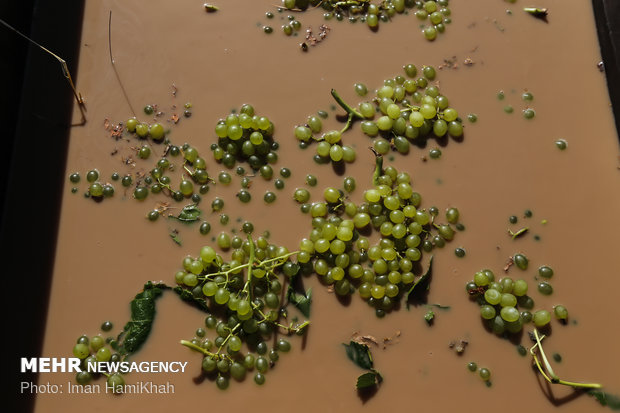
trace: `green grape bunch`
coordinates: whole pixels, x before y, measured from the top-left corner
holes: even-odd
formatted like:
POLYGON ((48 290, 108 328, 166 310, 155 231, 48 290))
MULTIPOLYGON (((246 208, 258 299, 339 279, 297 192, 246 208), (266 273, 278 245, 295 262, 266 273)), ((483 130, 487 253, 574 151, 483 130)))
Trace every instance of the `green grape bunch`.
MULTIPOLYGON (((282 6, 279 10, 287 10, 299 12, 304 12, 310 8, 321 7, 324 11, 324 19, 329 21, 335 18, 338 21, 347 20, 352 23, 359 21, 366 23, 367 27, 373 31, 377 31, 381 23, 388 23, 398 15, 414 14, 421 26, 422 35, 429 41, 435 40, 438 34, 446 32, 446 25, 451 24, 451 13, 448 0, 385 0, 381 1, 361 0, 282 0, 282 6)), ((289 36, 295 31, 300 29, 292 23, 300 23, 293 17, 291 24, 282 25, 283 33, 289 36)), ((267 18, 273 18, 273 13, 267 13, 267 18)), ((265 26, 272 30, 265 30, 268 34, 274 30, 270 27, 265 26)))
MULTIPOLYGON (((74 356, 81 360, 80 365, 80 370, 76 375, 75 380, 78 384, 87 385, 100 376, 106 376, 107 388, 122 388, 125 383, 122 373, 99 373, 96 367, 97 363, 102 362, 118 363, 125 359, 117 350, 117 341, 112 337, 105 339, 100 335, 95 335, 89 338, 87 335, 82 335, 77 340, 73 348, 72 352, 74 356)), ((108 331, 112 327, 111 323, 107 322, 102 325, 102 331, 108 331)))
POLYGON ((219 142, 211 144, 211 149, 215 160, 229 168, 233 168, 237 162, 247 162, 253 170, 257 171, 264 166, 276 163, 278 158, 276 151, 280 145, 273 139, 274 125, 267 117, 255 115, 255 111, 252 105, 244 104, 241 108, 239 114, 231 113, 224 119, 219 120, 215 127, 215 132, 219 142))
MULTIPOLYGON (((332 286, 337 296, 349 296, 356 292, 375 309, 377 316, 381 317, 394 308, 402 297, 407 294, 421 279, 419 271, 423 253, 442 248, 455 237, 455 229, 459 221, 458 208, 448 208, 445 223, 440 223, 437 208, 422 209, 422 196, 413 190, 410 174, 399 171, 391 165, 383 169, 383 157, 377 153, 373 186, 364 192, 364 202, 358 205, 348 200, 344 191, 331 187, 324 189, 324 201, 313 202, 308 211, 312 221, 312 229, 308 237, 300 240, 298 260, 301 265, 310 266, 324 284, 332 286), (371 245, 370 239, 373 233, 379 233, 379 241, 371 245)), ((352 182, 349 178, 347 186, 351 189, 352 182)), ((304 198, 297 202, 308 201, 304 198)))
MULTIPOLYGON (((445 139, 449 137, 459 140, 463 138, 464 130, 462 122, 457 110, 450 106, 449 99, 439 91, 439 87, 431 83, 436 77, 436 69, 431 66, 423 66, 418 77, 418 68, 412 64, 406 64, 404 68, 405 76, 398 75, 391 79, 386 79, 381 87, 377 89, 374 98, 360 102, 356 108, 345 102, 334 89, 331 93, 335 100, 347 112, 347 122, 341 130, 331 130, 322 134, 322 120, 316 116, 309 116, 305 124, 297 125, 294 129, 294 135, 304 149, 313 142, 318 142, 314 159, 319 164, 327 163, 353 162, 356 156, 354 149, 342 143, 342 136, 355 121, 359 121, 360 130, 373 141, 373 149, 383 156, 394 150, 402 154, 409 154, 412 145, 424 146, 429 139, 445 139)), ((364 84, 355 84, 357 95, 366 96, 368 91, 364 84)))
POLYGON ((207 337, 206 330, 199 328, 192 340, 181 340, 182 344, 203 355, 202 369, 205 375, 212 378, 220 389, 228 388, 231 378, 241 382, 248 372, 254 372, 254 381, 261 386, 265 381, 265 373, 279 360, 279 354, 288 352, 292 346, 283 336, 305 333, 309 322, 285 321, 288 317, 287 302, 282 299, 284 286, 299 273, 299 265, 290 259, 299 252, 290 252, 284 247, 271 244, 262 236, 253 241, 250 234, 253 228, 249 222, 242 228, 248 235, 246 241, 237 236, 231 238, 224 232, 217 237, 218 247, 224 250, 233 248, 229 261, 225 261, 212 246, 203 246, 198 257, 185 257, 182 264, 183 270, 176 272, 175 279, 177 286, 175 290, 183 299, 191 302, 208 313, 204 323, 208 331, 214 330, 214 336, 207 337), (269 349, 267 343, 273 337, 277 338, 276 345, 269 349))
MULTIPOLYGON (((495 274, 489 269, 484 269, 474 273, 474 278, 467 283, 465 288, 471 299, 480 305, 480 316, 488 330, 500 336, 520 334, 526 324, 532 324, 537 328, 546 328, 552 320, 552 313, 559 322, 565 322, 568 318, 568 311, 564 305, 555 305, 552 312, 545 309, 534 310, 535 301, 529 294, 529 285, 527 281, 521 278, 516 279, 506 276, 496 280, 495 274)), ((515 267, 524 272, 527 268, 527 258, 522 254, 515 254, 515 267)), ((543 295, 550 295, 552 291, 551 286, 546 280, 538 284, 538 292, 543 295)), ((547 266, 541 266, 538 274, 543 277, 547 277, 553 271, 547 266)))

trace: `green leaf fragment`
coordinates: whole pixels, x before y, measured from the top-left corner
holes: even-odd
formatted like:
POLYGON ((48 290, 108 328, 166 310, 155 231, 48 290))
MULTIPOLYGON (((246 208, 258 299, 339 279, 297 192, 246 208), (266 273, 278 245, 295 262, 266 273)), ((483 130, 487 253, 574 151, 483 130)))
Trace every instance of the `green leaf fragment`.
POLYGON ((367 389, 376 386, 383 381, 383 379, 380 373, 373 369, 370 371, 359 376, 357 380, 356 387, 359 390, 367 389))
POLYGON ((407 309, 409 306, 409 299, 421 293, 430 289, 430 283, 432 275, 432 267, 434 255, 433 257, 432 255, 429 261, 429 265, 427 270, 413 285, 407 292, 405 295, 405 300, 407 304, 407 309))
POLYGON ((312 300, 312 288, 308 289, 304 294, 296 292, 292 286, 289 286, 287 295, 289 300, 295 307, 299 309, 302 314, 306 317, 310 317, 310 312, 312 300))
POLYGON ((141 293, 137 294, 130 304, 131 314, 131 318, 117 338, 120 344, 118 348, 119 353, 123 355, 128 355, 137 351, 144 344, 150 333, 155 316, 155 301, 162 293, 163 289, 170 288, 163 283, 156 283, 148 282, 141 293))
POLYGON ((179 236, 179 234, 178 230, 174 229, 169 233, 169 235, 174 242, 178 245, 181 246, 182 244, 182 242, 179 236))
POLYGON ((195 297, 190 291, 179 286, 173 288, 173 291, 178 294, 180 298, 184 301, 189 303, 204 311, 208 312, 209 310, 208 305, 205 299, 195 297))
POLYGON ((350 344, 344 344, 348 358, 361 368, 370 370, 373 366, 373 362, 372 355, 367 345, 358 343, 354 341, 350 341, 350 344))
POLYGON ((610 394, 602 390, 598 389, 593 389, 586 392, 596 399, 602 406, 606 406, 613 410, 620 410, 620 397, 615 395, 610 394))
POLYGON ((527 7, 523 9, 523 10, 528 13, 537 18, 539 18, 545 20, 548 14, 548 10, 546 8, 528 7, 527 7))
POLYGON ((198 220, 202 212, 197 206, 196 204, 189 204, 184 207, 181 211, 178 216, 169 215, 169 218, 178 220, 182 222, 189 223, 194 222, 198 220))

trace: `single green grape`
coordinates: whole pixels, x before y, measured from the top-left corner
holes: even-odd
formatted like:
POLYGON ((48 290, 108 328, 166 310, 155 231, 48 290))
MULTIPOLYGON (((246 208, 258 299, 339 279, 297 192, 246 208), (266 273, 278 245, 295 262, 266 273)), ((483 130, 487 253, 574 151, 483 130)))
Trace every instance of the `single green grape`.
POLYGON ((559 320, 566 320, 568 317, 568 312, 566 308, 562 305, 558 305, 554 306, 554 313, 555 317, 559 320))
POLYGON ((513 255, 513 261, 514 263, 517 267, 518 268, 522 270, 526 270, 528 267, 529 262, 526 256, 520 253, 513 255))
POLYGON ((542 327, 546 325, 550 322, 551 318, 551 317, 550 313, 546 310, 539 310, 534 313, 533 318, 534 323, 536 327, 542 327))
POLYGON ((99 173, 96 169, 94 170, 90 170, 87 174, 86 176, 87 182, 92 183, 98 180, 99 178, 99 173))
POLYGON ((548 282, 544 281, 538 284, 538 290, 541 294, 546 295, 551 295, 553 292, 553 288, 548 282))
POLYGON ((489 369, 487 368, 482 368, 479 370, 479 374, 482 380, 487 381, 489 381, 491 376, 491 373, 489 369))
POLYGON ((553 276, 554 272, 552 268, 548 266, 544 265, 540 267, 539 266, 538 272, 539 276, 543 277, 544 278, 550 278, 553 276))

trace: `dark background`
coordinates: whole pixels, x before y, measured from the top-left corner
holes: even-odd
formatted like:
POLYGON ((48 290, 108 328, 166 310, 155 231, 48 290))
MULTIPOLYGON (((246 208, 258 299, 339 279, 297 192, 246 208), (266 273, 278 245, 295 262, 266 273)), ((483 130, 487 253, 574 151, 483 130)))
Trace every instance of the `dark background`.
MULTIPOLYGON (((54 259, 61 190, 63 186, 67 144, 74 98, 72 90, 63 76, 57 60, 4 26, 0 26, 0 49, 4 54, 0 59, 0 71, 5 86, 2 91, 0 113, 2 120, 0 152, 0 258, 3 280, 3 314, 5 338, 4 345, 10 361, 3 363, 2 373, 9 385, 4 394, 11 395, 3 401, 3 411, 26 412, 33 410, 34 397, 19 395, 19 382, 24 381, 36 381, 36 374, 20 374, 19 357, 35 357, 40 354, 44 332, 50 282, 54 259)), ((62 1, 42 0, 5 0, 0 2, 0 18, 65 60, 74 79, 78 76, 77 67, 83 8, 83 0, 62 1)), ((593 0, 593 4, 606 75, 617 128, 620 123, 620 0, 593 0)))
MULTIPOLYGON (((9 358, 2 363, 3 383, 10 383, 5 389, 1 410, 11 412, 27 412, 32 410, 35 396, 19 395, 19 382, 24 381, 36 381, 36 374, 20 374, 19 357, 36 357, 41 351, 47 310, 50 281, 53 265, 67 144, 73 104, 73 93, 62 73, 60 64, 55 58, 4 26, 0 26, 0 49, 4 55, 0 59, 3 89, 0 97, 2 122, 0 141, 0 205, 2 216, 0 231, 0 273, 3 279, 2 315, 5 338, 3 347, 9 358)), ((17 0, 0 0, 0 18, 18 30, 65 60, 73 78, 77 78, 77 67, 83 8, 83 1, 17 0)))

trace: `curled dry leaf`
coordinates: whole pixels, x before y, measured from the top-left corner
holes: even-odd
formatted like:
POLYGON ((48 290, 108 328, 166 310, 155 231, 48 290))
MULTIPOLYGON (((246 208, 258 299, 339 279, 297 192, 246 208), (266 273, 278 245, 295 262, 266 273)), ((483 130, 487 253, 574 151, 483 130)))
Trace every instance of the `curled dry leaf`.
POLYGON ((363 335, 358 332, 356 332, 351 336, 351 341, 358 342, 356 343, 368 345, 372 344, 376 346, 380 346, 378 341, 374 336, 370 335, 363 335))

